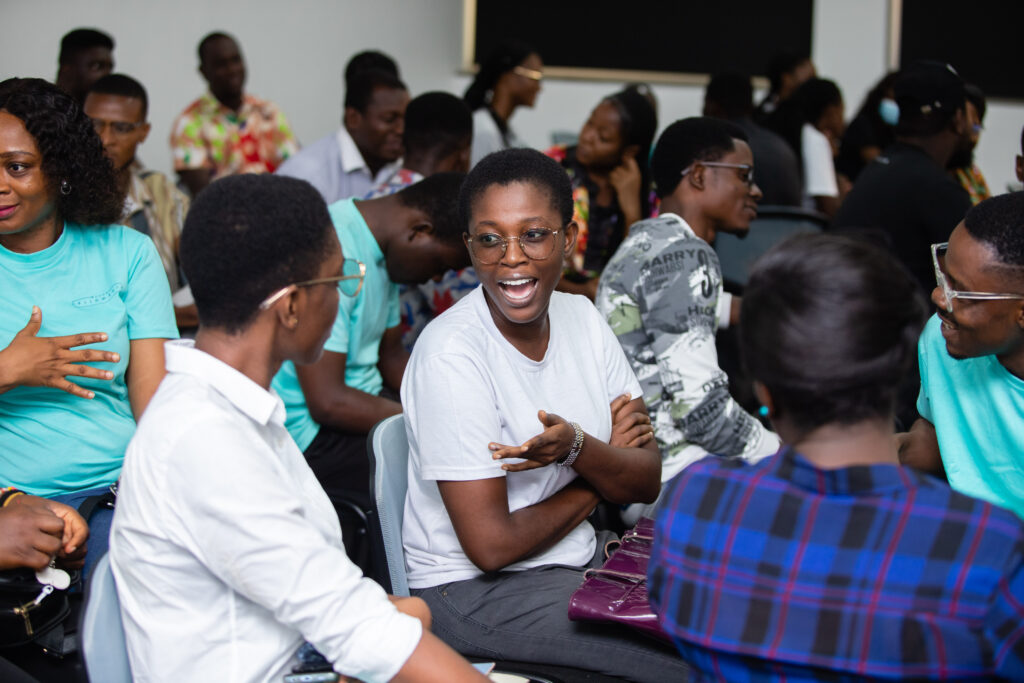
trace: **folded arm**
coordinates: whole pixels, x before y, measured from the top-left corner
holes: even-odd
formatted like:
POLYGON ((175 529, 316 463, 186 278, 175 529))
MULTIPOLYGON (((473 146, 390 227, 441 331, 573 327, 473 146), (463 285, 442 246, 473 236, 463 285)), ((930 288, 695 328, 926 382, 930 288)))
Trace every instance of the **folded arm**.
POLYGON ((346 354, 325 351, 317 364, 296 367, 296 372, 312 418, 319 424, 357 433, 368 433, 373 426, 382 419, 403 412, 398 402, 370 394, 345 385, 346 354))

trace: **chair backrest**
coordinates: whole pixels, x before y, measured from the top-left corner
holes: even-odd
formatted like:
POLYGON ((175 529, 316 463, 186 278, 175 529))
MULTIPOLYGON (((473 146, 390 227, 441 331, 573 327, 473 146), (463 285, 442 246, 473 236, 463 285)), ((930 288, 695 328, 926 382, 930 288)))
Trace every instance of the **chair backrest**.
POLYGON ((827 226, 827 217, 817 212, 797 207, 778 207, 766 206, 758 208, 758 217, 751 222, 749 232, 742 238, 730 234, 722 233, 717 235, 714 247, 718 255, 724 280, 745 286, 749 277, 751 267, 758 258, 772 247, 794 234, 820 232, 827 226))
POLYGON ((382 420, 372 429, 368 442, 373 509, 368 519, 378 571, 377 579, 389 593, 402 597, 409 595, 405 566, 402 532, 405 501, 408 484, 408 469, 409 449, 403 416, 399 414, 382 420))
POLYGON ((80 631, 82 653, 90 681, 112 683, 131 683, 132 679, 116 587, 108 552, 97 563, 89 579, 80 631))

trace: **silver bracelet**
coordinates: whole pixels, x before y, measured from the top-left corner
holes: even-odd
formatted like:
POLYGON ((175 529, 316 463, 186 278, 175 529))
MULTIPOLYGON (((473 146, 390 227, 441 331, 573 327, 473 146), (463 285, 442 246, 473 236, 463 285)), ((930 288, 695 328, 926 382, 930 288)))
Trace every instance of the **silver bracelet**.
POLYGON ((558 466, 566 468, 571 467, 578 457, 582 449, 584 438, 584 432, 578 423, 574 422, 569 423, 575 433, 575 437, 572 445, 566 457, 556 463, 558 466))

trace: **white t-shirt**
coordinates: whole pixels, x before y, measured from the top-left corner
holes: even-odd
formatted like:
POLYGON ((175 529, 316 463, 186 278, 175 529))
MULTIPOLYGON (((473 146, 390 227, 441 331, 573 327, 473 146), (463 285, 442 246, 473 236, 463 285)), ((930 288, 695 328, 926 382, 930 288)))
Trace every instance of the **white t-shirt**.
MULTIPOLYGON (((575 470, 552 465, 523 472, 506 473, 490 454, 488 442, 517 446, 544 430, 536 414, 541 409, 578 423, 592 437, 607 441, 611 434, 610 401, 625 392, 639 398, 643 392, 615 336, 589 300, 582 296, 553 292, 549 306, 550 340, 544 359, 534 362, 515 349, 496 328, 480 287, 428 325, 414 348, 403 379, 401 394, 410 446, 409 483, 403 529, 409 585, 415 589, 472 578, 482 573, 463 552, 439 493, 436 480, 467 481, 506 476, 510 512, 544 501, 577 477, 575 470)), ((513 571, 549 564, 584 565, 595 552, 595 532, 585 521, 550 549, 504 568, 513 571)))
POLYGON ((832 146, 826 136, 812 125, 805 123, 803 127, 801 137, 804 172, 804 185, 805 205, 809 208, 814 208, 813 197, 838 197, 839 192, 836 178, 832 146))
POLYGON ((371 683, 391 680, 412 653, 422 634, 420 621, 397 611, 379 585, 364 577, 344 552, 337 514, 284 425, 285 411, 282 401, 233 368, 183 341, 165 345, 168 373, 152 399, 127 450, 110 538, 111 565, 116 579, 134 681, 218 681, 278 683, 296 662, 294 654, 304 639, 314 644, 338 671, 371 683))

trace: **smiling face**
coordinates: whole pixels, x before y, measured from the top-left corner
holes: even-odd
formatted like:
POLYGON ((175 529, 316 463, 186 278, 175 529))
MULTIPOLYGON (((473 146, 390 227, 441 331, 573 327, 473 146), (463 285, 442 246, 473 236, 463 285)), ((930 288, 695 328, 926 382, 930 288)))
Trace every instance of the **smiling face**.
POLYGON ((400 158, 403 153, 402 137, 404 130, 404 114, 410 98, 406 89, 379 86, 374 89, 365 111, 361 112, 352 107, 347 108, 345 114, 345 125, 367 162, 377 162, 390 163, 400 158))
POLYGON ((151 126, 144 121, 143 104, 140 99, 118 95, 94 93, 87 95, 84 105, 85 114, 91 118, 103 143, 105 152, 114 167, 115 171, 121 171, 134 160, 137 146, 146 139, 151 126), (118 130, 122 128, 132 128, 126 132, 118 130))
MULTIPOLYGON (((742 169, 726 167, 710 167, 704 167, 705 212, 712 221, 716 232, 739 234, 749 231, 750 223, 757 215, 757 203, 763 195, 755 182, 749 186, 745 179, 749 177, 748 172, 742 169)), ((753 166, 754 160, 749 145, 741 140, 733 139, 734 149, 715 162, 753 166)))
POLYGON ((204 50, 200 71, 208 83, 212 94, 221 102, 227 104, 241 99, 246 77, 246 69, 244 61, 237 43, 230 38, 222 37, 210 41, 204 50))
MULTIPOLYGON (((931 297, 942 323, 941 330, 950 356, 957 359, 994 355, 1005 361, 1006 357, 1024 355, 1024 303, 1020 300, 972 300, 953 298, 952 312, 947 311, 945 299, 940 286, 933 290, 931 297)), ((951 235, 945 259, 940 264, 952 290, 1024 294, 1019 281, 1005 275, 1006 271, 1001 269, 993 248, 973 237, 961 221, 951 235)))
POLYGON ((468 236, 478 239, 485 234, 491 233, 509 240, 504 255, 496 264, 482 264, 474 255, 473 265, 483 287, 493 320, 500 331, 508 338, 521 336, 521 327, 534 326, 541 330, 545 322, 550 297, 561 277, 564 260, 572 251, 576 233, 576 224, 572 221, 563 232, 560 215, 546 191, 531 183, 517 182, 507 185, 491 185, 472 203, 468 236), (526 257, 517 240, 511 239, 538 228, 560 230, 554 237, 555 243, 551 255, 537 261, 526 257))
POLYGON ((21 250, 12 245, 28 236, 45 231, 53 232, 51 240, 48 236, 44 241, 50 243, 56 239, 57 219, 55 210, 56 202, 54 191, 42 169, 43 158, 32 135, 28 132, 21 120, 6 111, 0 110, 0 244, 16 250, 21 250))
POLYGON ((581 131, 576 151, 577 161, 586 168, 601 169, 612 169, 621 163, 624 146, 621 117, 615 105, 605 99, 594 109, 581 131))

